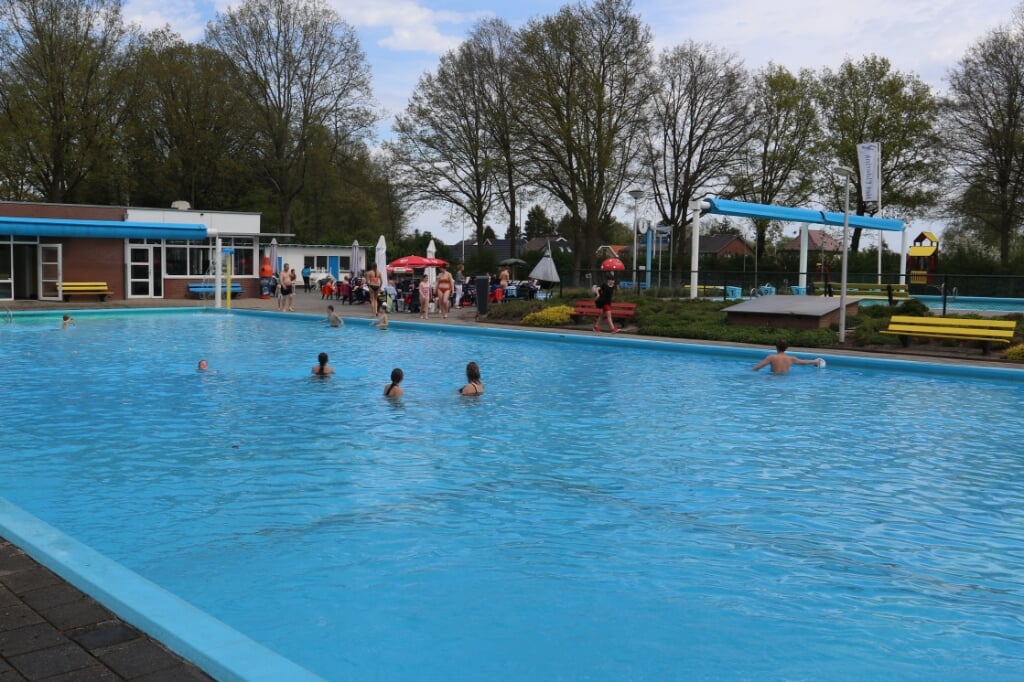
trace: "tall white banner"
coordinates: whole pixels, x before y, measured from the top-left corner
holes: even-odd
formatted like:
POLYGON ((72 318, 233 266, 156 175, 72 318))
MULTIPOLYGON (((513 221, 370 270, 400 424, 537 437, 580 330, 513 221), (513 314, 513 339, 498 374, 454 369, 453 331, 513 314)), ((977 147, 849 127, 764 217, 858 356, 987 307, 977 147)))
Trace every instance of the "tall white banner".
POLYGON ((881 202, 881 183, 880 162, 881 154, 880 143, 871 143, 862 143, 857 145, 860 176, 862 192, 862 197, 865 202, 881 202))

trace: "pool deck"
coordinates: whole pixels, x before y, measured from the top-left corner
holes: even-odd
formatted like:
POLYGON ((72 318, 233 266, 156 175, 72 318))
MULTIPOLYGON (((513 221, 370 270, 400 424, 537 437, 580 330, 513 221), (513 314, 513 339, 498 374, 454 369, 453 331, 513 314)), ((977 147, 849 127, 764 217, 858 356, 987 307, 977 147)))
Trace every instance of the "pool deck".
MULTIPOLYGON (((184 682, 215 679, 121 619, 40 564, 5 539, 0 537, 0 682, 30 681, 79 682, 129 680, 151 682, 184 682)), ((181 299, 140 299, 131 301, 79 302, 14 301, 3 306, 10 310, 48 310, 210 307, 213 302, 181 299)), ((807 352, 869 357, 885 357, 948 364, 1001 367, 1021 367, 974 354, 924 355, 890 348, 884 353, 829 348, 808 350, 807 352)), ((372 318, 368 305, 349 305, 321 299, 319 293, 298 291, 294 303, 295 313, 324 314, 329 303, 344 318, 372 318)), ((486 321, 478 321, 475 307, 454 311, 446 321, 433 314, 428 322, 455 325, 489 326, 486 321)), ((275 299, 244 298, 231 301, 234 309, 277 311, 275 299)), ((417 315, 397 311, 390 316, 391 321, 421 323, 417 315)), ((561 334, 593 335, 589 324, 570 329, 551 330, 561 334)), ((688 340, 649 337, 660 342, 702 343, 688 340)), ((715 341, 715 345, 750 346, 715 341)), ((623 331, 633 337, 628 327, 623 331)))
POLYGON ((126 680, 151 682, 170 681, 209 681, 213 679, 145 634, 125 623, 104 607, 33 560, 20 549, 0 538, 0 681, 59 681, 92 682, 126 680))

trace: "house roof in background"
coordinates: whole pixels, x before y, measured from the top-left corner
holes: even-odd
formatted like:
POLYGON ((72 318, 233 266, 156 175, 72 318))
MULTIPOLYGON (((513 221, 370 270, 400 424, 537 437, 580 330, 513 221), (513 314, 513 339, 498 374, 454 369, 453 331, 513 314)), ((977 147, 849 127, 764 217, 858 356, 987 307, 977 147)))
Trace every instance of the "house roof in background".
MULTIPOLYGON (((825 231, 820 229, 808 229, 808 252, 823 251, 831 253, 836 253, 842 250, 842 246, 840 242, 825 231)), ((781 246, 779 250, 788 251, 800 251, 800 237, 798 236, 791 239, 781 246)))
POLYGON ((731 234, 713 234, 711 235, 702 235, 699 240, 699 245, 698 249, 700 254, 709 254, 716 255, 721 253, 735 242, 738 242, 743 250, 750 255, 753 255, 753 251, 744 238, 731 234))

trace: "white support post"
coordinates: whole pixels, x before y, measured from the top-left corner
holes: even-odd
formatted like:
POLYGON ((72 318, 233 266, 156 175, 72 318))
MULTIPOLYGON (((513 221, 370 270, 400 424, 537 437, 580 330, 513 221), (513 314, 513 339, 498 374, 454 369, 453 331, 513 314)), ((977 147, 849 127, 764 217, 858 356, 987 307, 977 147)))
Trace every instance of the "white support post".
POLYGON ((691 202, 690 206, 692 213, 691 257, 690 290, 690 298, 695 300, 698 296, 698 281, 700 220, 700 214, 702 206, 705 203, 699 200, 691 202))
POLYGON ((900 265, 897 271, 902 273, 902 284, 909 286, 909 270, 907 258, 908 248, 908 235, 905 225, 901 233, 900 265))
POLYGON ((215 268, 214 283, 214 305, 217 309, 222 307, 221 282, 221 277, 223 257, 222 252, 222 237, 218 234, 215 239, 215 255, 214 264, 215 268))
POLYGON ((806 223, 802 223, 800 229, 799 275, 798 280, 798 287, 807 287, 808 251, 809 253, 809 225, 806 223))

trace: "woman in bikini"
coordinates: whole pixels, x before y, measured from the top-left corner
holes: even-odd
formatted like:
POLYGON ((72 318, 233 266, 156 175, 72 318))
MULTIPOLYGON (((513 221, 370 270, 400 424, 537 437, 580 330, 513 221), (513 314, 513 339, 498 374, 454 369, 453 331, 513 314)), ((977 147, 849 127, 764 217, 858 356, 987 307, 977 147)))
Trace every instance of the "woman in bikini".
POLYGON ((390 398, 397 398, 402 396, 404 392, 400 384, 404 377, 403 371, 399 368, 394 368, 391 373, 391 383, 386 386, 384 390, 384 396, 390 398))
POLYGON ((378 313, 378 294, 381 288, 381 277, 379 271, 373 266, 370 270, 366 271, 365 276, 366 281, 369 291, 369 299, 371 307, 371 312, 375 317, 378 313))
POLYGON ((444 266, 441 265, 436 284, 438 307, 443 319, 447 319, 450 307, 450 297, 453 286, 453 279, 451 275, 444 266))
POLYGON ((480 369, 476 362, 468 362, 466 369, 467 384, 460 388, 457 392, 464 396, 478 396, 483 394, 484 388, 481 380, 480 369))

